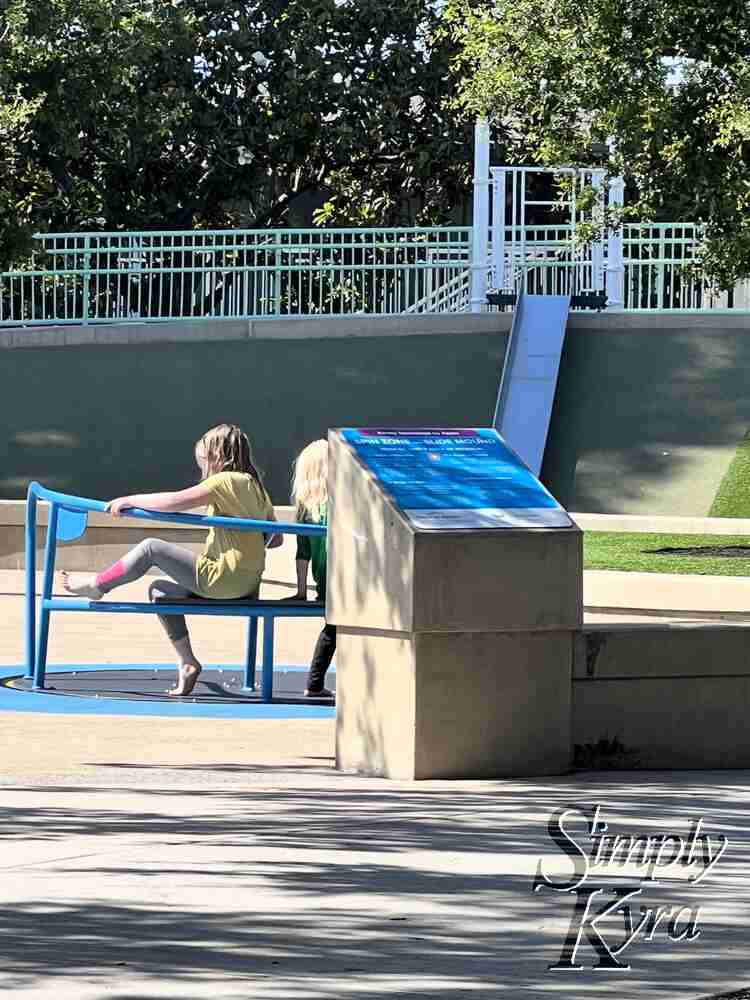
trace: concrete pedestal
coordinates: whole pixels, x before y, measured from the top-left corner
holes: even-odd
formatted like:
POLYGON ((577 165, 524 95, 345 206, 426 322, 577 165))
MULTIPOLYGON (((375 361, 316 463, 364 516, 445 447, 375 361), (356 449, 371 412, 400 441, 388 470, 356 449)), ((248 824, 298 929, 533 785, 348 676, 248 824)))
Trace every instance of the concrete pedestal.
POLYGON ((563 528, 503 529, 456 531, 416 530, 336 430, 329 436, 329 557, 327 619, 337 626, 337 768, 402 779, 532 776, 566 772, 570 762, 571 686, 575 632, 582 620, 582 534, 575 526, 563 528))

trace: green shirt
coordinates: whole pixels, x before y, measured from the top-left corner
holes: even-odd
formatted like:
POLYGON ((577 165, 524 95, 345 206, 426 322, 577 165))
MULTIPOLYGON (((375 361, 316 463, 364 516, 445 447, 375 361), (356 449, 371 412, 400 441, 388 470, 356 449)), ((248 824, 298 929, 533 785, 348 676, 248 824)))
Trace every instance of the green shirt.
MULTIPOLYGON (((303 535, 297 535, 297 559, 311 562, 312 575, 316 584, 318 600, 325 601, 326 597, 327 549, 327 540, 325 536, 320 537, 303 535)), ((327 505, 323 505, 317 520, 308 511, 299 519, 304 523, 327 525, 327 505)))

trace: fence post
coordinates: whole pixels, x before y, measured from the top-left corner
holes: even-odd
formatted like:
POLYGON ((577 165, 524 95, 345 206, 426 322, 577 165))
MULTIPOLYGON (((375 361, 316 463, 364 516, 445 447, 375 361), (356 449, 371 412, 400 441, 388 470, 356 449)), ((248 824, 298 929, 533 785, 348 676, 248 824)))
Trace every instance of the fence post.
MULTIPOLYGON (((604 262, 604 241, 605 229, 603 225, 591 247, 591 290, 596 291, 602 291, 605 287, 604 262)), ((592 170, 591 175, 593 187, 596 193, 596 201, 594 209, 594 220, 596 221, 604 206, 604 198, 603 183, 605 176, 605 170, 592 170)))
POLYGON ((512 260, 510 265, 506 270, 505 251, 506 207, 506 169, 500 168, 492 171, 492 229, 491 250, 492 272, 492 287, 502 292, 507 289, 513 290, 512 260))
POLYGON ((82 322, 85 326, 89 322, 90 308, 90 285, 91 281, 90 258, 90 237, 84 237, 84 259, 83 292, 82 315, 82 322))
POLYGON ((277 316, 281 314, 281 290, 282 286, 281 277, 281 249, 280 242, 281 238, 277 236, 276 241, 277 245, 273 249, 275 269, 273 273, 273 282, 274 312, 277 316))
POLYGON ((479 119, 475 125, 472 236, 470 312, 477 313, 485 311, 486 305, 488 259, 489 193, 490 182, 489 171, 490 134, 487 119, 479 119))
MULTIPOLYGON (((607 308, 617 310, 624 308, 624 282, 623 225, 621 222, 616 229, 610 228, 608 235, 607 272, 606 278, 607 308)), ((624 203, 624 179, 620 177, 611 177, 609 183, 609 208, 621 208, 624 203)))

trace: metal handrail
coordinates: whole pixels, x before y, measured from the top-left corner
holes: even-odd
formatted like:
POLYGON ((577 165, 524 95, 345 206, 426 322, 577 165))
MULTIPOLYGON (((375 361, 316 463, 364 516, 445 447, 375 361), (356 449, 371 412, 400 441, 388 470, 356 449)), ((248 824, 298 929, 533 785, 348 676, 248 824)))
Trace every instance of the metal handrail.
MULTIPOLYGON (((50 610, 64 608, 52 599, 52 593, 58 535, 58 522, 61 511, 87 515, 91 512, 107 513, 107 504, 103 501, 71 495, 48 489, 36 482, 30 482, 27 493, 25 532, 25 654, 26 676, 34 679, 34 689, 44 689, 50 610), (39 501, 45 501, 50 505, 45 542, 44 563, 39 622, 37 631, 36 596, 36 548, 37 506, 39 501)), ((191 525, 203 528, 224 527, 235 530, 268 534, 286 534, 322 537, 327 533, 326 527, 321 525, 155 511, 132 507, 126 509, 126 516, 144 520, 191 525)), ((320 614, 318 610, 301 608, 289 613, 301 615, 320 614)), ((162 613, 184 613, 182 606, 175 605, 169 610, 161 609, 162 613)), ((264 698, 271 684, 264 666, 264 698)), ((81 602, 69 601, 70 610, 83 610, 81 602)), ((131 610, 146 610, 141 606, 132 604, 131 610)), ((84 521, 80 534, 86 529, 84 521)))
MULTIPOLYGON (((262 318, 343 315, 395 316, 407 313, 464 311, 466 295, 452 291, 462 284, 471 246, 470 226, 380 228, 187 230, 35 234, 38 250, 25 266, 0 272, 0 326, 37 326, 140 322, 239 320, 262 318)), ((624 305, 627 310, 729 307, 727 294, 717 295, 703 279, 697 250, 704 231, 700 224, 688 222, 635 223, 622 224, 622 266, 624 270, 624 305)), ((574 252, 571 224, 544 224, 504 225, 505 260, 496 267, 543 267, 550 281, 566 283, 566 261, 556 259, 574 252), (555 263, 539 264, 539 255, 553 254, 555 263)), ((750 303, 750 282, 739 282, 734 293, 734 308, 750 303)), ((605 252, 596 275, 608 264, 605 252)))
MULTIPOLYGON (((290 534, 323 537, 327 533, 325 525, 315 525, 302 522, 283 522, 181 513, 175 513, 128 507, 126 517, 180 524, 187 524, 209 528, 213 526, 224 527, 234 530, 280 534, 290 534)), ((27 493, 27 503, 32 496, 71 511, 108 513, 107 502, 70 495, 47 489, 33 480, 29 485, 27 493)))

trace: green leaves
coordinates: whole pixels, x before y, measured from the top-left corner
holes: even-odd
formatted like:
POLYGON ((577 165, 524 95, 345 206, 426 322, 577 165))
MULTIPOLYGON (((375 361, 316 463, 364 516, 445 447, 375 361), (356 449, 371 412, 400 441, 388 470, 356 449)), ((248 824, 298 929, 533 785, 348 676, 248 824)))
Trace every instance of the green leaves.
POLYGON ((725 288, 750 272, 746 221, 750 214, 747 191, 750 138, 750 91, 747 66, 750 53, 750 7, 742 0, 711 0, 702 3, 667 0, 589 0, 584 5, 576 0, 448 0, 445 25, 458 50, 454 66, 460 77, 458 104, 471 113, 491 117, 508 161, 579 164, 591 163, 591 141, 615 137, 618 153, 610 169, 625 173, 633 215, 656 220, 708 221, 704 261, 711 277, 725 288))
MULTIPOLYGON (((310 193, 330 202, 325 216, 335 223, 393 223, 409 218, 446 218, 467 193, 470 164, 470 123, 445 106, 454 93, 449 69, 455 46, 449 38, 436 39, 437 17, 428 0, 404 0, 397 8, 384 0, 360 0, 357 4, 323 0, 261 0, 228 4, 219 0, 173 0, 168 4, 133 0, 9 0, 0 16, 0 109, 12 133, 0 152, 2 198, 26 206, 23 225, 35 230, 135 229, 238 225, 263 227, 297 222, 296 206, 310 193), (23 122, 10 118, 15 106, 28 109, 23 122), (415 95, 424 103, 421 114, 411 113, 415 95)), ((10 238, 0 237, 3 260, 8 261, 10 238)), ((17 224, 6 213, 0 223, 10 233, 17 224)))

